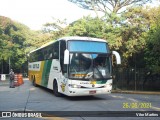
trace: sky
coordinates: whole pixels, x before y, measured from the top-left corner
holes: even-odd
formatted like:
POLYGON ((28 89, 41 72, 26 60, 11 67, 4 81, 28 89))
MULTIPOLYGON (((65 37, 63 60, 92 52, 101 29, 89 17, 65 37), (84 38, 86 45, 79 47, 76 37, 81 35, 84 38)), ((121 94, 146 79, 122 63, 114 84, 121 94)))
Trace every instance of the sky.
MULTIPOLYGON (((15 21, 19 22, 26 25, 31 29, 34 30, 38 30, 42 29, 43 25, 48 22, 52 22, 54 17, 55 18, 60 19, 60 20, 67 19, 67 22, 70 23, 78 19, 88 15, 95 16, 95 14, 94 12, 89 10, 85 10, 70 2, 66 0, 0 0, 0 16, 3 16, 8 17, 15 21)), ((156 1, 158 0, 154 0, 156 1)))
POLYGON ((70 2, 66 0, 0 0, 0 16, 3 16, 8 17, 15 21, 19 22, 28 26, 30 29, 35 30, 39 30, 44 26, 42 25, 48 22, 52 22, 53 20, 53 18, 61 19, 62 20, 66 18, 68 23, 70 23, 84 16, 90 15, 94 16, 95 13, 93 11, 85 10, 70 2))

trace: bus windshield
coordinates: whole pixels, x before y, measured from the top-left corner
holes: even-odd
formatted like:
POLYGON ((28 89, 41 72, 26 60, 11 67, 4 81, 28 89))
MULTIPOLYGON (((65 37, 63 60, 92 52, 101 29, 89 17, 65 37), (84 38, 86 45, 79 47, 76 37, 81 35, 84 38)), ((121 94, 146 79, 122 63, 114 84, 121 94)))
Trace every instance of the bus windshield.
POLYGON ((111 67, 110 56, 109 58, 108 54, 96 54, 80 53, 70 53, 70 57, 69 74, 69 78, 74 79, 81 79, 85 80, 96 79, 96 80, 109 79, 111 78, 111 70, 110 65, 111 67))
POLYGON ((85 52, 90 53, 88 52, 95 53, 107 53, 108 51, 107 44, 104 42, 89 41, 80 41, 76 40, 78 41, 68 41, 68 47, 70 52, 85 52))

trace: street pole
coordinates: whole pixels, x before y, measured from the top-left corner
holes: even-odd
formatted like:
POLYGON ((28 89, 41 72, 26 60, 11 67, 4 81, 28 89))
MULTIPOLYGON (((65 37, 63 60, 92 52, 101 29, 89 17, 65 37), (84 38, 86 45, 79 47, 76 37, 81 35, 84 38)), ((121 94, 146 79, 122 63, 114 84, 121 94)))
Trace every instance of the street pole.
POLYGON ((10 72, 10 56, 9 58, 9 74, 10 72))
POLYGON ((1 74, 3 74, 3 58, 2 61, 2 69, 1 67, 2 70, 1 74))
POLYGON ((135 56, 135 92, 137 88, 136 85, 137 84, 136 77, 136 53, 135 56))

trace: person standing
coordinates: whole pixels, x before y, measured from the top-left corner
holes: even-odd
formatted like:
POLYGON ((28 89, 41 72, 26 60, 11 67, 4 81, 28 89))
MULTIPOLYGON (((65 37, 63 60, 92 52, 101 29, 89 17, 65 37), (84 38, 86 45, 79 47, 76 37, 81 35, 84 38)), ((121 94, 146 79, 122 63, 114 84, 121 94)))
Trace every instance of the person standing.
POLYGON ((14 73, 12 69, 11 69, 9 74, 10 78, 10 88, 15 88, 14 85, 14 73))

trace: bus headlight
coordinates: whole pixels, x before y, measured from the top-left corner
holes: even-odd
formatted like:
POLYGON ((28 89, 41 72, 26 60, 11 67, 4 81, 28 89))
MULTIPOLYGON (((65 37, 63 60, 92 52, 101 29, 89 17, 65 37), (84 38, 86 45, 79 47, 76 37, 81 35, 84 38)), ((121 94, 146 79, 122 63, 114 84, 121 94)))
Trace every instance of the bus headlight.
POLYGON ((108 83, 110 84, 106 84, 107 89, 108 87, 112 87, 112 83, 108 83))
POLYGON ((74 88, 81 88, 81 86, 79 85, 73 84, 69 84, 69 87, 74 88))

